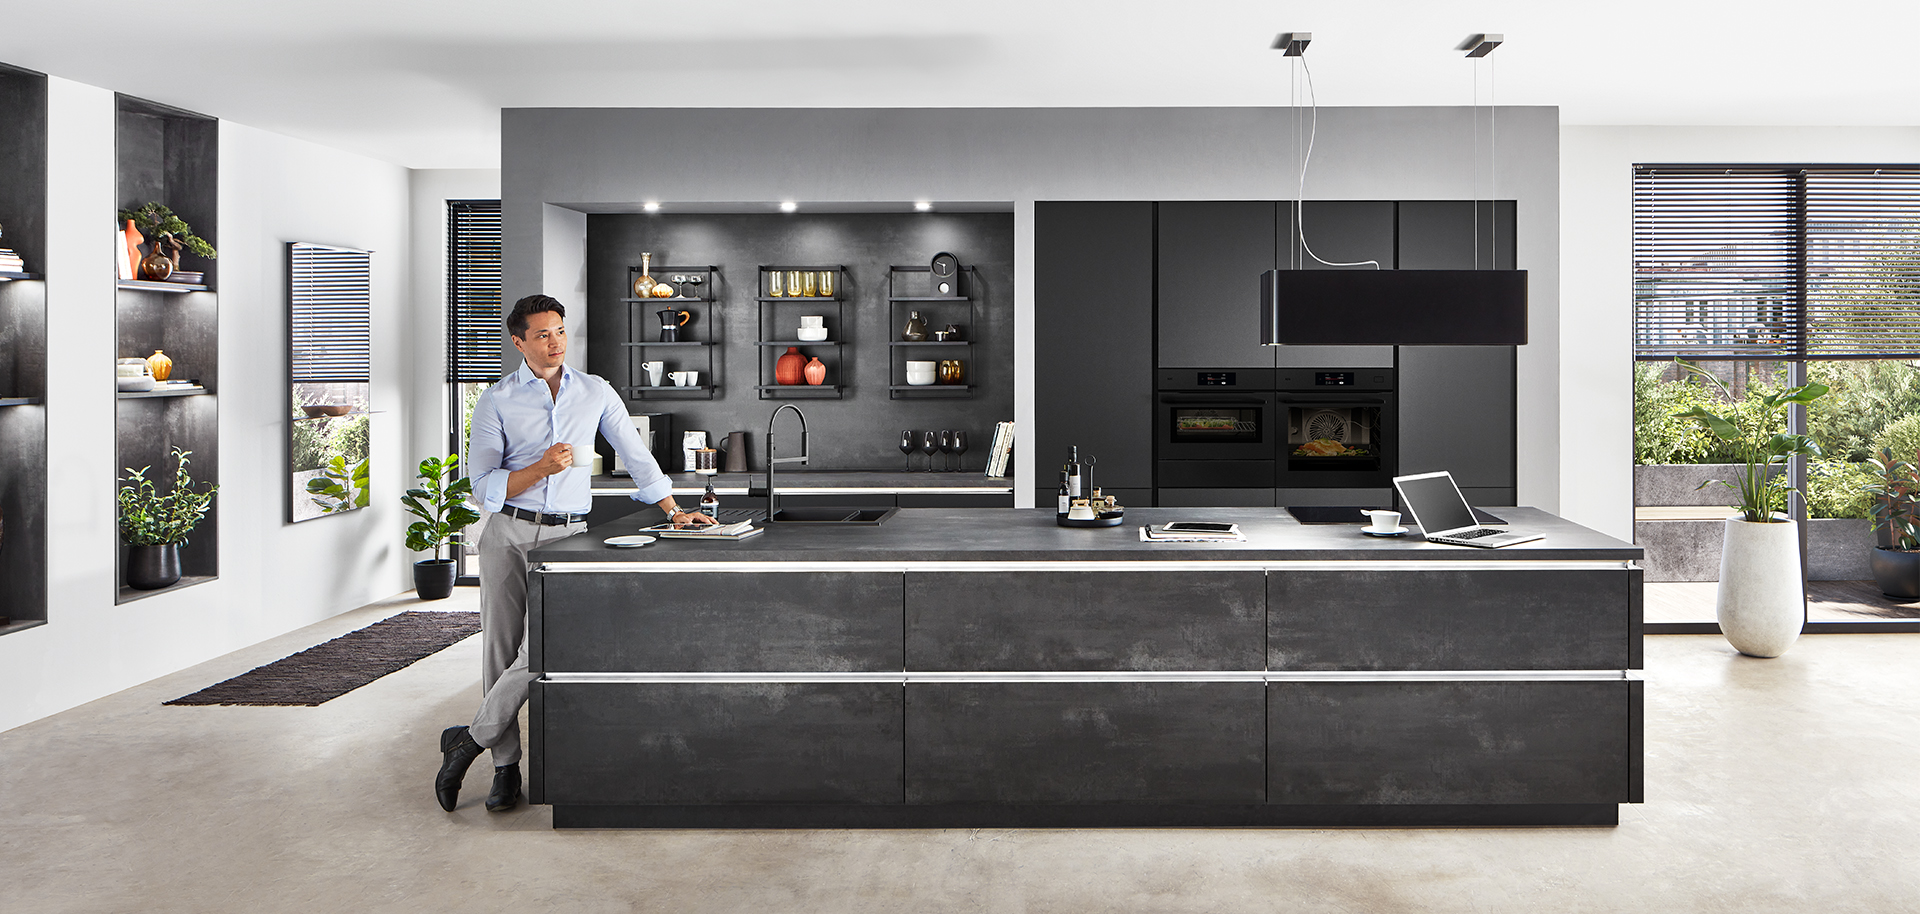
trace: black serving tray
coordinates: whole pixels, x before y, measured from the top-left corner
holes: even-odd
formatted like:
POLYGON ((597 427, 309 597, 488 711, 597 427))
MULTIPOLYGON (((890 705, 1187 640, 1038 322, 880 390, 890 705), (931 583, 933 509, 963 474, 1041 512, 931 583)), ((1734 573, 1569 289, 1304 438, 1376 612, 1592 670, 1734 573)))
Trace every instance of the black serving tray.
POLYGON ((1084 520, 1072 519, 1064 515, 1056 515, 1056 521, 1059 526, 1078 528, 1091 528, 1114 527, 1121 525, 1124 520, 1124 509, 1109 513, 1103 513, 1090 520, 1084 520))

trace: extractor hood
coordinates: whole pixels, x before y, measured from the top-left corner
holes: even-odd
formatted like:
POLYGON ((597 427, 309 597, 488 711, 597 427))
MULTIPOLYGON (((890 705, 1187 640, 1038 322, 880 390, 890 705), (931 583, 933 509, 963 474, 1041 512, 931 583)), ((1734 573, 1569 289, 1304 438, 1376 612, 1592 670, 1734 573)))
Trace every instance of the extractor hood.
POLYGON ((1521 345, 1527 343, 1527 272, 1523 270, 1273 270, 1261 274, 1261 341, 1268 345, 1521 345))

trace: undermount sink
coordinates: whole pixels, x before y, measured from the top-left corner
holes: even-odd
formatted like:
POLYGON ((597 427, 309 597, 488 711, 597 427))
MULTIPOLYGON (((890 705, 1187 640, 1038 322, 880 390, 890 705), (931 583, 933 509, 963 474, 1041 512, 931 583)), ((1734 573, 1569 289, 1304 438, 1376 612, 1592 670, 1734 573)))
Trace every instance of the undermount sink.
POLYGON ((898 507, 876 508, 827 507, 795 507, 779 509, 770 519, 770 523, 795 524, 824 524, 877 526, 898 512, 898 507))

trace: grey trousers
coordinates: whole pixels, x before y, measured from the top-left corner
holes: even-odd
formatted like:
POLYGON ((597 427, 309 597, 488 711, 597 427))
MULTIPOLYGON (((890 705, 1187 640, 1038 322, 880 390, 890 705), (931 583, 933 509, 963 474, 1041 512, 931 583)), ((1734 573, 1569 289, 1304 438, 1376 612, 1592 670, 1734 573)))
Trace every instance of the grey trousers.
POLYGON ((584 531, 586 523, 545 527, 501 513, 490 517, 481 538, 478 560, 483 643, 482 674, 483 701, 469 731, 476 743, 491 750, 495 767, 515 764, 522 758, 518 713, 528 699, 531 678, 526 642, 526 585, 529 552, 536 547, 584 531))

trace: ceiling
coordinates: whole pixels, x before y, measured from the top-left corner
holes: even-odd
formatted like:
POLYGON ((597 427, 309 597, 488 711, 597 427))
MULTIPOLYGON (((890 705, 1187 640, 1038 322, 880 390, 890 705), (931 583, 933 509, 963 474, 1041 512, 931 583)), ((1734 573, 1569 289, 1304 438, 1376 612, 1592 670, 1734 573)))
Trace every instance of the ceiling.
POLYGON ((1830 0, 1814 7, 1782 0, 1675 0, 1593 3, 1580 0, 1311 0, 1193 0, 1181 4, 1112 0, 982 0, 949 6, 888 0, 706 0, 702 2, 333 0, 324 4, 221 0, 174 4, 112 0, 7 0, 0 60, 413 167, 498 167, 498 111, 503 107, 784 107, 1275 106, 1289 103, 1288 64, 1269 44, 1278 31, 1312 31, 1309 61, 1321 105, 1467 105, 1475 99, 1515 105, 1558 105, 1567 124, 1920 126, 1920 93, 1913 92, 1913 36, 1920 33, 1920 1, 1830 0), (1478 67, 1451 48, 1471 32, 1503 32, 1508 42, 1478 67))

